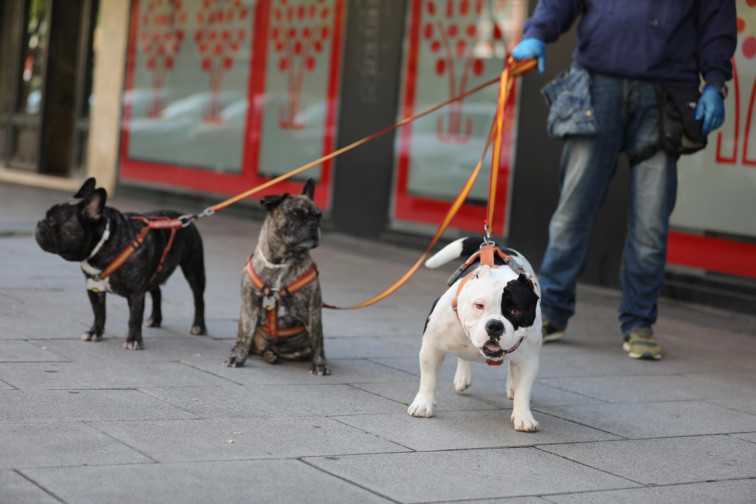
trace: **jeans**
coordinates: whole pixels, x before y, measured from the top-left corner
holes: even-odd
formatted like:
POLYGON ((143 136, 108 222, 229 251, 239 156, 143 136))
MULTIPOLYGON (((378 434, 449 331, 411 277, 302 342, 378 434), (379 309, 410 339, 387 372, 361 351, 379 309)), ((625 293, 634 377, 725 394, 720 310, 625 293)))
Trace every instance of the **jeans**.
MULTIPOLYGON (((611 180, 616 171, 618 156, 623 150, 630 160, 658 141, 659 111, 653 85, 647 82, 608 76, 593 73, 590 85, 593 112, 598 126, 596 135, 567 135, 565 139, 559 174, 560 200, 549 226, 549 243, 540 271, 542 313, 557 328, 564 328, 574 312, 576 283, 586 264, 590 234, 598 210, 606 199, 611 180)), ((626 338, 634 329, 651 328, 657 318, 657 301, 661 291, 665 266, 669 220, 676 201, 677 181, 676 156, 660 151, 631 167, 628 191, 629 201, 627 234, 620 275, 623 297, 619 309, 622 335, 626 338)))

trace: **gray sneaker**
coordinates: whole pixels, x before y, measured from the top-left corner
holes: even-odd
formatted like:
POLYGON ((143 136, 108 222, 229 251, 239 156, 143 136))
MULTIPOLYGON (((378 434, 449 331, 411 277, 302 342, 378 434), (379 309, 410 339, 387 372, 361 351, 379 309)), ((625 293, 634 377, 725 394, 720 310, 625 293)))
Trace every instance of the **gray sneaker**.
POLYGON ((565 329, 558 329, 553 325, 549 319, 544 317, 542 320, 542 330, 543 342, 549 342, 556 341, 564 337, 565 329))
POLYGON ((628 352, 629 358, 640 359, 658 360, 662 358, 660 345, 653 335, 652 331, 646 328, 642 328, 631 332, 628 338, 623 344, 623 350, 628 352))

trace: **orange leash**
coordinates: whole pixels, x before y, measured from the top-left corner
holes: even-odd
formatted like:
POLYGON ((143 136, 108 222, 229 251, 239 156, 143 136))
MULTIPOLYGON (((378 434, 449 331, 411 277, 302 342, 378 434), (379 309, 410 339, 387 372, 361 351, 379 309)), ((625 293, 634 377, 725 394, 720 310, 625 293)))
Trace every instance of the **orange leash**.
POLYGON ((492 204, 491 197, 495 198, 495 176, 498 171, 498 165, 497 156, 501 156, 501 132, 503 128, 503 115, 507 99, 513 83, 512 77, 519 75, 535 67, 535 60, 529 60, 522 62, 516 62, 510 56, 500 77, 500 88, 497 112, 491 127, 486 145, 480 159, 460 192, 453 202, 444 219, 438 228, 426 250, 414 265, 397 281, 381 293, 366 301, 352 306, 340 307, 328 304, 323 304, 323 308, 348 310, 362 308, 376 303, 392 294, 408 281, 425 260, 448 226, 468 196, 480 171, 487 151, 493 141, 494 145, 498 144, 498 153, 494 150, 494 158, 492 162, 492 176, 489 191, 489 217, 485 224, 487 235, 489 230, 488 226, 492 219, 494 205, 492 204))

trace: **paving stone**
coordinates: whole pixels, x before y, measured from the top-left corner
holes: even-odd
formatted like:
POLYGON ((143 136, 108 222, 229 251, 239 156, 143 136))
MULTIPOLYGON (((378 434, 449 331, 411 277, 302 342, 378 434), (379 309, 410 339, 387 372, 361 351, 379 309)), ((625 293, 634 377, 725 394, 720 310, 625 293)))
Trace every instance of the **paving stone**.
MULTIPOLYGON (((512 408, 512 401, 506 398, 506 381, 501 379, 485 381, 477 380, 477 376, 487 377, 484 373, 473 374, 473 383, 471 387, 460 393, 456 392, 450 380, 439 380, 436 392, 437 412, 465 410, 478 410, 512 408)), ((531 408, 537 408, 562 405, 593 404, 605 404, 600 400, 575 393, 565 391, 535 382, 531 397, 531 408)), ((407 406, 412 402, 418 390, 419 384, 419 377, 413 380, 397 383, 358 384, 357 387, 383 397, 391 399, 407 406)))
POLYGON ((402 406, 393 401, 382 398, 350 386, 335 384, 333 385, 268 385, 236 387, 189 387, 149 388, 144 391, 169 403, 177 406, 203 418, 226 418, 269 417, 290 415, 295 416, 371 415, 396 411, 402 406))
POLYGON ((732 436, 741 439, 752 442, 752 443, 756 443, 756 432, 752 433, 732 434, 732 436))
POLYGON ((138 502, 142 504, 161 504, 179 502, 185 504, 205 504, 213 502, 232 504, 246 504, 252 502, 306 502, 310 504, 348 504, 361 503, 372 504, 390 502, 376 495, 300 462, 291 460, 271 460, 267 461, 234 461, 176 464, 156 464, 40 469, 25 470, 25 474, 67 502, 81 504, 96 504, 122 502, 138 502))
POLYGON ((138 361, 139 357, 130 357, 131 352, 124 350, 123 360, 106 362, 73 363, 65 362, 37 363, 10 363, 0 364, 0 378, 17 388, 26 389, 105 389, 146 387, 158 384, 165 386, 185 386, 220 385, 229 384, 226 380, 178 362, 150 362, 138 361))
POLYGON ((325 337, 326 356, 330 359, 369 359, 391 357, 401 357, 410 354, 417 354, 420 344, 419 339, 416 344, 412 338, 400 337, 343 337, 339 338, 333 337, 325 337))
POLYGON ((534 448, 511 448, 507 449, 452 451, 307 458, 307 462, 317 467, 395 500, 406 503, 481 499, 535 495, 605 489, 628 488, 639 485, 628 480, 545 453, 534 448))
POLYGON ((49 494, 41 488, 19 474, 15 472, 7 470, 0 470, 0 502, 11 504, 58 504, 61 502, 49 494))
POLYGON ((137 352, 131 352, 123 349, 122 345, 125 339, 109 337, 99 342, 85 342, 78 339, 68 340, 30 340, 29 342, 39 348, 45 347, 49 353, 53 353, 69 361, 90 363, 92 361, 120 363, 126 358, 138 362, 161 361, 176 361, 203 358, 224 358, 228 351, 227 343, 204 336, 188 335, 179 335, 164 329, 149 329, 144 332, 143 337, 145 344, 145 349, 137 352))
POLYGON ((756 430, 756 416, 738 412, 699 401, 687 401, 685 402, 649 403, 618 405, 594 405, 538 408, 544 412, 562 418, 628 438, 645 438, 675 436, 715 434, 756 430))
POLYGON ((136 390, 92 390, 70 391, 26 390, 1 390, 0 401, 2 408, 0 415, 0 423, 48 421, 53 422, 80 421, 122 420, 178 419, 196 418, 192 414, 136 390))
POLYGON ((540 449, 592 467, 598 467, 607 472, 647 485, 657 485, 713 481, 720 479, 756 478, 756 444, 726 436, 696 436, 656 439, 613 441, 579 444, 569 444, 541 446, 540 449))
POLYGON ((721 504, 753 504, 756 497, 756 479, 739 480, 676 485, 633 489, 604 491, 566 495, 548 495, 548 501, 557 504, 683 504, 694 503, 721 504))
MULTIPOLYGON (((546 378, 539 380, 543 383, 562 389, 591 396, 610 403, 629 403, 662 402, 714 398, 731 398, 742 397, 743 393, 735 388, 710 382, 692 380, 688 377, 676 375, 668 376, 655 376, 611 376, 584 378, 546 378)), ((752 399, 756 400, 756 390, 749 393, 752 399)))
POLYGON ((511 409, 491 411, 438 412, 433 418, 418 418, 409 416, 406 412, 397 414, 342 416, 334 417, 334 419, 418 451, 531 446, 552 443, 566 443, 618 439, 618 437, 593 429, 545 415, 534 414, 542 429, 536 433, 524 433, 515 431, 510 421, 511 409))
POLYGON ((29 342, 20 340, 6 340, 0 346, 0 362, 38 362, 61 361, 65 359, 51 351, 49 347, 44 344, 40 345, 33 344, 29 342))
POLYGON ((330 375, 326 376, 314 376, 309 374, 311 363, 307 362, 283 362, 272 365, 264 363, 259 356, 250 356, 242 368, 225 368, 221 365, 227 354, 220 358, 212 360, 190 358, 185 361, 196 368, 243 385, 284 384, 330 384, 400 382, 412 377, 403 372, 362 359, 338 359, 329 361, 330 375))
POLYGON ((201 420, 105 422, 94 423, 93 426, 139 451, 161 462, 228 460, 292 457, 365 453, 398 452, 408 450, 403 447, 330 419, 321 417, 280 417, 274 418, 206 419, 201 420))
POLYGON ((0 424, 0 442, 4 448, 0 452, 0 469, 20 469, 34 467, 57 467, 77 465, 108 465, 134 463, 150 463, 150 459, 90 427, 78 422, 37 422, 29 423, 0 424))

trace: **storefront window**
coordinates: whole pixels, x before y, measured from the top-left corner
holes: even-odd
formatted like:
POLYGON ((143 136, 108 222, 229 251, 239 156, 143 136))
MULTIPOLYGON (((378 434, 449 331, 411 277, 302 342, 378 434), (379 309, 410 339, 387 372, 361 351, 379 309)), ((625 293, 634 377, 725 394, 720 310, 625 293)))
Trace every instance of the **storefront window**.
MULTIPOLYGON (((507 53, 520 39, 525 7, 524 0, 413 0, 409 2, 402 87, 402 102, 397 117, 402 118, 427 109, 501 74, 507 53)), ((493 85, 412 123, 397 135, 397 179, 395 217, 437 222, 440 215, 421 215, 437 202, 450 201, 457 195, 483 152, 497 102, 497 85, 493 85)), ((505 200, 511 155, 512 136, 514 129, 514 100, 510 100, 504 127, 502 161, 499 171, 501 202, 505 200)), ((484 205, 487 196, 489 174, 485 169, 471 193, 468 203, 484 205)), ((458 225, 479 229, 483 219, 476 217, 458 225)), ((490 167, 490 151, 484 165, 490 167)))
POLYGON ((27 29, 25 35, 22 60, 23 64, 19 99, 19 112, 31 115, 39 114, 42 99, 43 67, 46 38, 46 33, 48 29, 48 23, 45 16, 47 4, 46 0, 34 0, 30 2, 27 29))

